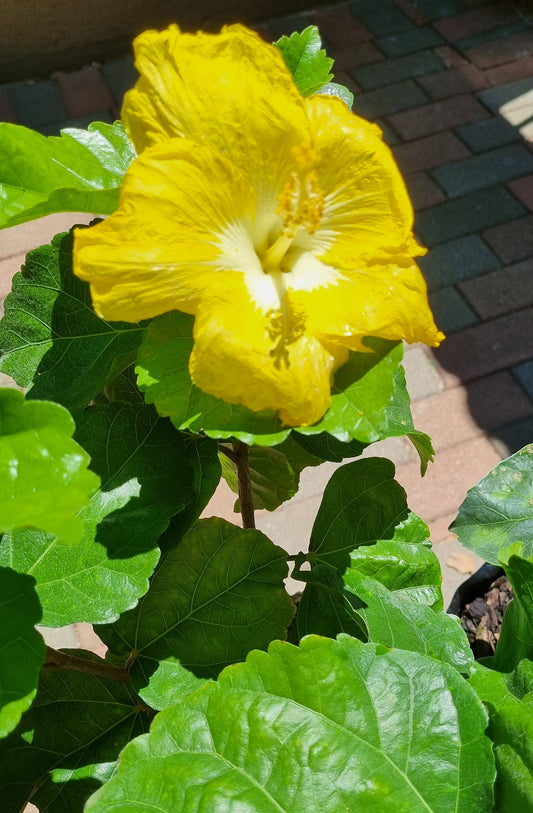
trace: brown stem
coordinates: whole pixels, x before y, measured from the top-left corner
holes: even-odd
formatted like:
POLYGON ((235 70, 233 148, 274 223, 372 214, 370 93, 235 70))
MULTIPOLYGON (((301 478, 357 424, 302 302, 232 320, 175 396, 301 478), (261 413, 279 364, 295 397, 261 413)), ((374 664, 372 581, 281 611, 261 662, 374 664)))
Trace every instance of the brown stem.
POLYGON ((236 457, 237 473, 238 477, 239 499, 243 528, 255 528, 255 522, 254 509, 249 466, 249 453, 248 446, 241 441, 233 442, 233 451, 236 457))
POLYGON ((104 662, 88 660, 81 658, 47 647, 44 669, 56 671, 66 669, 87 673, 101 677, 126 682, 130 681, 129 673, 126 669, 109 664, 104 662))

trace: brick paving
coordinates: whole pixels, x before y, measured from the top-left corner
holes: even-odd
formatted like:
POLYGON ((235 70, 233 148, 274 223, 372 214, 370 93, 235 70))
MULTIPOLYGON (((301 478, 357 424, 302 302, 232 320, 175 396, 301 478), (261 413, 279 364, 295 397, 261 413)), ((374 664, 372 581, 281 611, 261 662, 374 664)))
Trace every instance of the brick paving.
MULTIPOLYGON (((457 557, 460 549, 448 528, 467 490, 497 462, 533 439, 533 62, 533 6, 484 0, 355 0, 260 25, 262 36, 273 39, 314 22, 319 27, 329 55, 336 59, 337 78, 356 93, 354 111, 379 122, 404 174, 416 209, 415 231, 431 251, 421 261, 438 323, 449 337, 436 352, 420 346, 407 348, 405 362, 416 426, 432 434, 438 454, 426 477, 421 480, 414 450, 403 438, 371 446, 370 453, 385 454, 396 462, 398 478, 407 491, 410 504, 429 523, 436 551, 442 562, 446 598, 465 576, 452 566, 478 566, 475 556, 457 557)), ((112 121, 119 113, 122 95, 136 77, 130 55, 94 65, 37 82, 17 82, 0 88, 0 120, 22 123, 49 135, 67 126, 85 126, 91 120, 112 121)), ((325 483, 335 465, 304 471, 300 494, 273 514, 259 512, 258 526, 295 552, 305 547, 325 483)), ((26 252, 72 222, 72 215, 59 215, 3 232, 0 239, 0 298, 9 290, 9 281, 26 252)), ((233 497, 223 483, 207 511, 233 519, 233 497)), ((83 645, 89 641, 87 628, 78 626, 74 632, 83 645)))

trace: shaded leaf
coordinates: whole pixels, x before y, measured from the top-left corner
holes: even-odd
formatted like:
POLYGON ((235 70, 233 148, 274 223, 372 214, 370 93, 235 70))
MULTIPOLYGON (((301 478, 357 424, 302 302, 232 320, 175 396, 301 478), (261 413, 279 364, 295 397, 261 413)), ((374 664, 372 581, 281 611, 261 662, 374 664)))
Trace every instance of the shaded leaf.
POLYGON ((318 810, 333 813, 343 810, 432 812, 483 813, 491 809, 494 766, 490 740, 485 737, 486 716, 474 691, 451 667, 421 655, 362 643, 343 634, 337 641, 310 635, 299 648, 276 640, 267 652, 251 652, 246 663, 227 668, 219 678, 158 715, 149 734, 134 741, 122 752, 118 773, 88 801, 87 813, 131 813, 147 809, 156 795, 159 813, 186 813, 240 809, 274 813, 318 810))
POLYGON ((505 572, 513 589, 514 598, 508 606, 505 612, 494 657, 491 662, 494 668, 502 671, 509 672, 516 668, 523 658, 533 659, 533 559, 528 560, 517 556, 511 556, 509 560, 505 565, 505 572))
POLYGON ((44 661, 45 645, 41 636, 33 627, 41 620, 41 608, 34 589, 34 580, 30 577, 19 574, 8 568, 0 568, 0 738, 4 737, 16 727, 22 714, 30 705, 36 693, 39 672, 44 661))
POLYGON ((499 464, 475 486, 467 492, 467 496, 460 507, 458 517, 451 525, 461 544, 492 564, 499 564, 499 550, 508 548, 517 541, 522 542, 525 558, 533 557, 533 444, 530 444, 499 464))
MULTIPOLYGON (((284 453, 278 448, 252 446, 249 450, 249 465, 251 486, 254 510, 266 509, 272 511, 297 493, 299 481, 299 473, 293 469, 284 453)), ((239 494, 237 469, 235 463, 221 452, 220 458, 223 476, 228 485, 234 493, 239 494)), ((239 499, 235 504, 235 511, 239 511, 239 499)))
POLYGON ((11 388, 1 388, 0 396, 0 532, 31 526, 52 532, 68 544, 79 543, 82 533, 82 524, 76 515, 98 488, 99 478, 88 469, 89 455, 72 438, 75 426, 70 414, 57 404, 42 402, 27 402, 19 391, 11 388))
POLYGON ((135 152, 126 135, 123 125, 119 121, 112 125, 96 122, 89 124, 88 130, 64 129, 59 136, 47 137, 19 125, 7 123, 0 123, 0 196, 2 200, 0 228, 18 224, 53 213, 66 211, 111 214, 118 205, 118 191, 124 175, 135 156, 135 152))
MULTIPOLYGON (((84 527, 83 543, 71 550, 52 536, 37 532, 19 531, 3 539, 0 549, 0 563, 9 564, 15 569, 33 575, 37 581, 37 591, 43 607, 43 623, 47 626, 60 626, 79 621, 94 623, 114 620, 122 612, 132 607, 148 588, 148 580, 160 555, 158 540, 167 527, 172 516, 195 505, 198 496, 194 488, 193 468, 190 464, 184 437, 146 405, 136 409, 121 402, 102 407, 91 407, 80 417, 76 437, 91 456, 91 466, 100 476, 102 485, 79 515, 84 527)), ((176 532, 184 533, 188 520, 184 527, 177 525, 176 532)))
POLYGON ((361 455, 367 445, 355 440, 344 442, 325 432, 313 435, 304 435, 299 432, 293 432, 290 437, 300 446, 309 453, 316 456, 324 461, 341 462, 346 458, 357 457, 361 455))
POLYGON ((305 587, 297 608, 296 623, 297 634, 299 640, 310 634, 315 634, 334 638, 340 633, 345 633, 365 642, 368 638, 367 629, 362 618, 353 612, 353 608, 346 595, 342 577, 336 568, 326 564, 320 563, 313 566, 312 570, 307 572, 299 572, 295 577, 305 582, 305 587))
MULTIPOLYGON (((250 445, 272 446, 282 443, 289 435, 291 430, 284 428, 274 411, 253 412, 241 406, 229 404, 205 393, 194 386, 189 376, 188 363, 193 344, 192 332, 193 316, 173 312, 154 318, 145 332, 137 363, 138 383, 148 403, 153 403, 160 414, 169 417, 177 428, 200 432, 220 439, 237 438, 250 445)), ((298 427, 297 432, 307 435, 322 435, 326 432, 344 443, 355 441, 366 444, 391 436, 418 435, 414 429, 401 361, 403 352, 401 344, 375 339, 367 339, 374 353, 352 353, 348 362, 337 371, 332 389, 332 402, 330 408, 318 423, 310 427, 298 427)))
POLYGON ((371 544, 379 539, 392 538, 399 523, 407 518, 408 512, 404 489, 394 480, 395 469, 393 463, 383 458, 367 458, 349 463, 336 470, 327 485, 312 529, 309 558, 312 563, 322 562, 337 568, 341 574, 349 564, 349 553, 358 546, 371 544))
POLYGON ((303 97, 308 96, 318 91, 332 79, 331 69, 333 65, 333 60, 327 57, 325 52, 321 47, 322 43, 318 29, 314 26, 309 26, 300 33, 296 32, 292 33, 290 37, 284 35, 274 43, 281 53, 289 69, 293 75, 295 83, 303 97))
POLYGON ((494 810, 504 813, 508 811, 527 811, 533 809, 533 662, 524 659, 513 672, 505 675, 476 663, 469 682, 488 709, 490 722, 488 733, 494 743, 497 772, 495 787, 496 806, 494 810))
MULTIPOLYGON (((2 801, 2 813, 18 813, 29 800, 48 813, 82 813, 86 798, 114 773, 118 752, 134 737, 146 731, 153 716, 127 683, 69 670, 53 671, 44 670, 41 674, 37 696, 30 710, 25 714, 16 730, 0 744, 0 797, 2 801)), ((75 649, 71 654, 89 660, 101 662, 95 655, 75 649)))
POLYGON ((29 253, 22 273, 16 274, 13 280, 13 291, 6 299, 0 329, 1 370, 14 378, 20 386, 30 387, 28 397, 57 401, 72 411, 83 409, 108 381, 134 360, 143 332, 142 326, 126 323, 109 323, 99 319, 93 311, 88 284, 75 277, 72 271, 72 233, 55 235, 50 245, 43 246, 29 253))
POLYGON ((175 692, 182 694, 181 680, 174 686, 172 680, 184 667, 199 677, 214 677, 226 665, 243 659, 252 648, 265 648, 273 639, 284 637, 294 614, 294 606, 284 588, 283 580, 287 575, 286 553, 258 531, 241 529, 217 518, 199 521, 173 548, 167 543, 159 564, 151 580, 150 589, 135 609, 125 614, 113 625, 98 627, 97 633, 115 655, 132 653, 135 660, 131 673, 134 684, 143 698, 157 709, 171 702, 175 692), (173 678, 167 683, 163 678, 166 674, 173 678))

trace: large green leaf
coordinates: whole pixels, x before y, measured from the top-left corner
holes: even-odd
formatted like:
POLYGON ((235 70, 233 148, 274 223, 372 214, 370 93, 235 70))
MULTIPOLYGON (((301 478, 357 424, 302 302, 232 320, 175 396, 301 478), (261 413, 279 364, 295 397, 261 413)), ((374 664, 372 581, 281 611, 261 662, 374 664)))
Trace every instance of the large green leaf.
POLYGON ((52 536, 40 532, 18 531, 4 538, 0 546, 0 562, 34 576, 37 581, 37 591, 43 607, 43 623, 47 626, 60 626, 78 621, 105 622, 115 620, 120 613, 132 607, 148 588, 148 580, 160 555, 158 540, 167 527, 172 516, 195 505, 197 495, 194 489, 194 456, 191 465, 184 437, 166 420, 160 418, 153 409, 144 405, 137 408, 121 403, 89 408, 80 418, 76 436, 91 456, 91 466, 101 477, 102 485, 79 515, 84 527, 83 543, 71 549, 52 536))
POLYGON ((104 322, 95 315, 92 308, 88 284, 75 277, 72 271, 72 233, 57 235, 50 244, 29 253, 22 273, 15 275, 13 282, 13 291, 5 300, 5 314, 0 326, 0 369, 14 378, 20 386, 30 387, 29 397, 57 401, 73 411, 83 409, 112 377, 133 361, 143 333, 142 327, 133 324, 104 322))
POLYGON ((2 203, 0 218, 0 228, 16 225, 52 213, 65 211, 109 214, 117 208, 119 188, 125 172, 136 155, 121 123, 109 124, 95 122, 90 124, 88 130, 70 129, 63 130, 60 137, 47 137, 19 125, 0 123, 0 196, 2 203))
POLYGON ((533 659, 533 558, 525 559, 513 554, 505 565, 506 574, 513 588, 514 598, 505 611, 496 651, 492 662, 495 669, 507 672, 512 671, 520 662, 524 658, 533 659))
POLYGON ((327 57, 323 49, 319 32, 316 26, 309 26, 300 33, 296 32, 292 33, 290 37, 282 36, 275 44, 280 51, 288 67, 293 75, 295 83, 301 94, 305 97, 317 92, 330 82, 333 77, 330 72, 333 65, 333 60, 327 57))
POLYGON ((57 404, 42 402, 27 402, 19 391, 3 387, 0 391, 0 532, 31 526, 52 532, 68 543, 78 543, 82 534, 82 524, 75 514, 88 503, 91 494, 98 488, 99 478, 88 470, 89 456, 72 438, 75 426, 70 414, 57 404))
POLYGON ((490 722, 488 733, 494 743, 497 771, 495 788, 496 804, 495 810, 499 813, 510 811, 528 811, 533 809, 533 662, 523 659, 513 672, 505 674, 488 669, 480 664, 475 665, 470 683, 488 709, 490 722))
POLYGON ((253 648, 265 648, 274 638, 284 638, 295 608, 284 588, 283 580, 287 575, 286 553, 258 531, 241 529, 217 518, 198 522, 178 544, 165 550, 151 581, 150 589, 135 609, 122 615, 114 625, 98 627, 98 634, 115 655, 134 656, 135 662, 131 671, 132 680, 143 698, 158 709, 174 701, 182 692, 182 683, 188 684, 182 669, 189 669, 199 677, 215 677, 223 667, 240 660, 253 648))
POLYGON ((409 516, 404 489, 394 480, 395 469, 392 462, 383 458, 366 458, 346 464, 335 471, 327 485, 312 530, 309 557, 312 563, 322 562, 337 568, 342 574, 349 564, 349 553, 360 545, 367 545, 379 540, 393 538, 397 525, 409 516))
POLYGON ((44 661, 45 647, 43 639, 33 626, 41 620, 41 608, 34 587, 34 580, 30 577, 19 574, 8 568, 0 568, 0 738, 4 737, 15 728, 22 714, 30 705, 36 693, 39 671, 44 661))
MULTIPOLYGON (((85 799, 113 773, 118 753, 130 740, 148 729, 152 715, 127 683, 70 670, 56 672, 44 670, 41 675, 37 696, 31 708, 23 717, 17 729, 0 744, 0 797, 2 801, 2 813, 18 813, 29 800, 48 813, 82 813, 85 799)), ((76 650, 71 653, 87 660, 102 662, 94 654, 76 650)))
POLYGON ((533 444, 530 444, 499 464, 475 486, 469 490, 465 499, 460 507, 458 517, 451 526, 462 544, 493 564, 499 564, 498 554, 501 548, 507 549, 517 541, 522 542, 525 558, 533 557, 533 444))
POLYGON ((366 644, 342 635, 337 641, 310 636, 298 648, 284 642, 273 642, 268 653, 252 652, 245 663, 225 669, 218 681, 203 687, 156 717, 149 735, 138 738, 123 750, 117 774, 88 801, 87 813, 143 813, 156 803, 159 813, 213 813, 224 810, 300 813, 311 811, 334 813, 341 811, 432 813, 488 813, 492 808, 493 758, 490 741, 485 735, 486 715, 474 691, 452 668, 423 655, 366 644))
MULTIPOLYGON (((161 415, 169 417, 178 428, 199 431, 220 439, 237 438, 249 444, 268 446, 279 444, 289 436, 290 430, 283 427, 275 412, 253 412, 241 406, 229 404, 203 392, 193 385, 189 375, 188 364, 193 344, 192 331, 194 318, 176 311, 155 318, 146 330, 139 353, 137 370, 139 387, 144 391, 147 402, 154 404, 161 415)), ((367 339, 374 353, 352 353, 348 362, 337 372, 332 389, 332 404, 320 422, 311 427, 299 427, 297 431, 307 435, 321 435, 326 432, 346 444, 354 440, 366 444, 391 436, 410 436, 421 451, 423 468, 431 454, 426 435, 414 431, 401 361, 402 345, 375 339, 367 339)))

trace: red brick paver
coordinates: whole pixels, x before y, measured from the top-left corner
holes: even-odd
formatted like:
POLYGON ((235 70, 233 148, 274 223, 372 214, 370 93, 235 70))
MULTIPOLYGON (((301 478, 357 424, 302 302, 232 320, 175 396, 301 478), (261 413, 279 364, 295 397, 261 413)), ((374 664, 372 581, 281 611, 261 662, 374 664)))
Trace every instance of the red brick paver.
POLYGON ((483 119, 489 116, 488 111, 471 94, 465 94, 449 99, 391 115, 387 119, 404 140, 418 139, 436 132, 483 119))
POLYGON ((509 63, 514 60, 519 60, 533 55, 533 37, 531 31, 526 31, 474 47, 465 52, 465 56, 480 69, 488 69, 509 63))
POLYGON ((68 115, 73 117, 102 112, 107 109, 111 110, 116 105, 110 91, 99 70, 95 68, 88 68, 71 73, 65 73, 58 75, 57 80, 68 115))
POLYGON ((394 154, 401 171, 406 175, 423 170, 431 169, 441 165, 469 157, 471 153, 465 145, 450 131, 436 134, 402 144, 394 148, 394 154))
POLYGON ((418 78, 418 82, 422 85, 427 94, 434 100, 438 100, 482 89, 487 86, 487 80, 483 73, 473 65, 460 65, 460 66, 436 73, 430 74, 418 78))
POLYGON ((474 326, 449 337, 434 354, 441 369, 441 373, 447 386, 452 386, 487 376, 533 358, 533 307, 474 326))
POLYGON ((452 42, 470 37, 490 30, 498 26, 503 26, 520 20, 517 10, 509 4, 506 8, 503 4, 493 4, 435 22, 434 27, 448 40, 452 42))
MULTIPOLYGON (((487 320, 533 305, 533 258, 526 261, 459 284, 459 288, 470 304, 482 319, 487 320)), ((533 321, 531 328, 533 332, 533 321)))
POLYGON ((531 211, 533 211, 533 174, 515 180, 508 183, 507 186, 523 205, 531 211))
POLYGON ((533 255, 533 215, 531 215, 496 226, 484 232, 484 238, 505 264, 518 261, 533 255))

